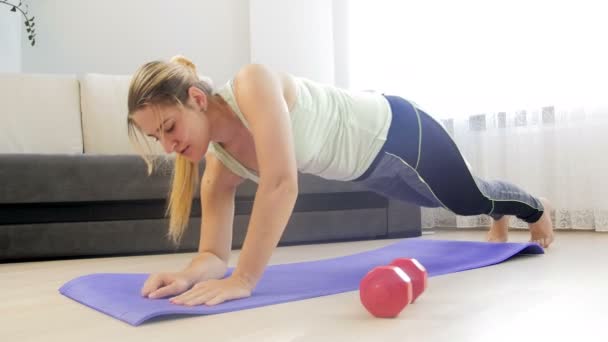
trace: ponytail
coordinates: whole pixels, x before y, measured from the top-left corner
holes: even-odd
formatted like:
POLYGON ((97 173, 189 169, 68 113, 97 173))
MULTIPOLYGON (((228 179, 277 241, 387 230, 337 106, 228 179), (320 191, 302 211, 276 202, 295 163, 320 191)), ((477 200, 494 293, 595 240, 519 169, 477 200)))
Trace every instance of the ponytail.
MULTIPOLYGON (((172 178, 172 184, 167 208, 165 216, 169 215, 170 219, 169 228, 169 236, 174 243, 178 244, 182 237, 184 232, 187 227, 191 211, 193 197, 196 184, 198 180, 198 168, 191 162, 179 154, 176 156, 172 178)), ((176 55, 170 59, 170 62, 179 64, 187 68, 193 75, 197 76, 196 67, 192 61, 185 57, 180 55, 176 55)))
POLYGON ((195 164, 180 155, 176 155, 172 178, 172 184, 167 209, 165 215, 170 217, 169 230, 169 236, 175 244, 179 243, 187 226, 191 212, 192 202, 199 175, 198 168, 195 164))

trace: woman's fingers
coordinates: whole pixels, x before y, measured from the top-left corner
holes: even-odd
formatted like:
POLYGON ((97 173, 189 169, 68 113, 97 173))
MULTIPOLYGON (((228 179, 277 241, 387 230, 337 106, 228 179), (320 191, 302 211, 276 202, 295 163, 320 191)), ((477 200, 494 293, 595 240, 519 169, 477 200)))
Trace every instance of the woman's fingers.
POLYGON ((189 285, 189 280, 185 277, 178 274, 166 274, 162 273, 150 276, 142 288, 141 292, 144 297, 155 298, 160 298, 172 295, 176 295, 181 293, 188 289, 189 285))
POLYGON ((219 293, 207 301, 206 302, 205 304, 211 306, 219 304, 225 301, 230 298, 227 298, 224 293, 219 293))
POLYGON ((170 300, 174 304, 191 306, 204 304, 209 306, 219 304, 229 300, 246 297, 247 297, 251 294, 247 290, 236 285, 235 283, 228 280, 212 280, 200 283, 196 285, 190 290, 180 295, 175 297, 170 300))
POLYGON ((177 281, 175 281, 164 287, 162 287, 155 291, 151 293, 150 292, 149 298, 161 298, 169 296, 178 294, 184 291, 184 290, 177 281))
POLYGON ((209 300, 210 299, 218 295, 221 291, 220 289, 210 289, 197 296, 195 296, 189 299, 185 304, 188 305, 197 305, 206 304, 209 300))
POLYGON ((200 286, 200 284, 197 285, 190 290, 184 293, 179 296, 172 298, 171 301, 176 304, 195 305, 204 303, 208 298, 212 297, 215 293, 219 291, 219 289, 210 289, 204 286, 200 286))
POLYGON ((146 297, 156 290, 160 287, 164 285, 164 283, 162 275, 158 274, 154 274, 147 279, 142 288, 141 293, 142 296, 146 297))

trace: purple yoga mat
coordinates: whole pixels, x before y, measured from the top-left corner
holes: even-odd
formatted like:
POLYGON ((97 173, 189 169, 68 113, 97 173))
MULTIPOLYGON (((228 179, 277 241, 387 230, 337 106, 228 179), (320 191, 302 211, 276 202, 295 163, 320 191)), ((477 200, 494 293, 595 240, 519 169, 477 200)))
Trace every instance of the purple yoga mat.
POLYGON ((410 257, 418 259, 427 269, 430 277, 487 266, 502 262, 518 254, 543 254, 543 249, 536 244, 526 243, 493 243, 435 240, 416 238, 402 240, 381 248, 347 256, 316 261, 276 265, 269 266, 258 284, 251 297, 225 302, 216 306, 204 306, 188 307, 172 304, 166 299, 153 299, 143 298, 139 291, 149 274, 92 274, 79 277, 68 282, 59 289, 60 293, 78 302, 130 324, 136 326, 154 317, 179 314, 192 315, 215 314, 328 295, 357 290, 361 280, 368 271, 377 266, 389 264, 396 257, 410 257))

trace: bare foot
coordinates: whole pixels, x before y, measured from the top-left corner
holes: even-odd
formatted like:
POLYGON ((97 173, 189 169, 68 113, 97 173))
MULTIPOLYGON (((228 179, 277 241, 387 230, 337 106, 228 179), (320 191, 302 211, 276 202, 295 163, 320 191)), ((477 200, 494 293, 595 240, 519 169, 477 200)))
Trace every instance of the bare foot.
POLYGON ((487 234, 487 242, 507 242, 508 238, 508 230, 509 216, 505 215, 501 219, 497 220, 493 220, 492 226, 491 227, 487 234))
POLYGON ((535 242, 542 246, 543 248, 547 248, 554 241, 553 226, 551 219, 551 214, 552 208, 550 204, 547 199, 543 198, 539 198, 544 207, 544 211, 541 217, 537 222, 529 224, 529 226, 531 237, 530 242, 535 242))

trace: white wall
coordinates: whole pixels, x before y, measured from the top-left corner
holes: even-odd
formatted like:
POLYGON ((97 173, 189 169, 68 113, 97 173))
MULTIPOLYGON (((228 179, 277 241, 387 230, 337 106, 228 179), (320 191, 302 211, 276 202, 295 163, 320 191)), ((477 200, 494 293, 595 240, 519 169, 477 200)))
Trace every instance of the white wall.
MULTIPOLYGON (((90 73, 129 74, 146 61, 154 59, 166 59, 175 54, 182 54, 192 59, 202 73, 211 77, 217 85, 231 78, 241 65, 251 62, 264 63, 281 70, 320 81, 348 87, 348 0, 221 0, 178 0, 171 2, 164 0, 106 0, 102 1, 84 0, 29 0, 30 13, 36 17, 37 35, 36 47, 30 47, 27 39, 11 34, 11 38, 20 40, 20 48, 13 44, 11 59, 20 65, 11 69, 28 73, 90 73)), ((21 22, 16 21, 12 26, 23 37, 21 22)), ((6 30, 1 30, 0 37, 5 40, 6 30)), ((2 67, 14 65, 3 61, 2 67)), ((2 48, 2 58, 6 55, 2 48)))
POLYGON ((10 12, 10 7, 5 5, 0 5, 0 72, 21 72, 21 35, 22 15, 18 12, 10 12))
POLYGON ((263 63, 274 68, 321 82, 333 84, 335 79, 334 60, 333 13, 333 2, 326 0, 250 0, 250 9, 251 60, 255 63, 263 63))
POLYGON ((334 54, 335 84, 337 87, 349 88, 351 83, 349 73, 350 73, 349 34, 349 2, 352 0, 333 0, 333 20, 334 54))
POLYGON ((152 59, 166 59, 176 54, 183 54, 196 62, 200 72, 211 77, 216 85, 225 82, 244 64, 249 62, 249 0, 198 1, 194 0, 130 0, 126 1, 116 0, 93 1, 89 0, 30 0, 30 11, 36 18, 37 38, 35 47, 26 46, 27 38, 23 42, 23 72, 44 73, 79 73, 92 72, 116 74, 130 74, 140 65, 152 59))

